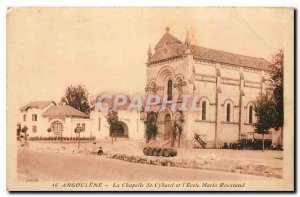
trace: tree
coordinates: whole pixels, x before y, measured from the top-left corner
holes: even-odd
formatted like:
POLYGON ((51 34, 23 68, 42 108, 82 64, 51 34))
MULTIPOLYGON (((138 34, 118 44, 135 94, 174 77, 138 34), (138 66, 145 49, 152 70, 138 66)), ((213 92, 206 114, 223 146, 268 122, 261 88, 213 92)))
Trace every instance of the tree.
POLYGON ((25 125, 21 130, 21 132, 26 133, 28 129, 27 125, 26 127, 25 125))
POLYGON ((20 135, 21 129, 21 124, 18 123, 17 126, 17 137, 21 136, 20 135))
POLYGON ((112 139, 112 144, 113 142, 113 135, 116 133, 114 132, 120 128, 119 118, 118 117, 118 112, 113 110, 110 108, 106 116, 105 117, 109 125, 109 128, 112 139))
POLYGON ((157 121, 158 113, 153 111, 149 112, 147 112, 146 116, 146 120, 145 118, 144 122, 146 129, 146 143, 150 143, 149 142, 151 138, 155 138, 157 134, 157 121))
POLYGON ((271 75, 271 85, 270 90, 272 90, 271 95, 265 94, 267 95, 261 95, 261 98, 257 98, 255 102, 255 107, 254 109, 256 113, 257 118, 257 122, 254 124, 256 128, 256 132, 262 135, 262 148, 264 152, 264 135, 269 133, 269 129, 273 128, 277 130, 283 126, 283 121, 284 117, 283 110, 283 77, 284 55, 283 50, 279 50, 274 56, 273 54, 272 67, 273 67, 271 75))
POLYGON ((283 127, 283 119, 284 115, 283 104, 283 74, 284 58, 284 54, 283 50, 279 50, 274 56, 273 54, 273 59, 272 64, 274 69, 273 70, 271 78, 272 80, 272 84, 273 90, 272 99, 274 100, 277 112, 276 115, 273 127, 277 130, 282 127, 283 127))
POLYGON ((84 113, 89 113, 91 109, 89 103, 88 99, 88 95, 89 95, 87 90, 84 85, 80 85, 74 86, 72 85, 68 87, 67 88, 65 92, 65 96, 61 98, 61 102, 60 103, 64 105, 68 105, 84 113))
POLYGON ((177 135, 178 137, 178 146, 180 147, 181 138, 183 129, 183 125, 184 121, 183 113, 181 111, 180 113, 176 118, 173 123, 172 133, 171 142, 171 147, 174 147, 174 142, 176 138, 177 135))
POLYGON ((263 95, 260 99, 259 97, 255 102, 255 106, 254 109, 257 117, 257 121, 255 124, 254 122, 256 134, 257 133, 262 134, 262 151, 264 151, 264 135, 269 133, 269 129, 273 128, 275 119, 276 115, 277 116, 276 112, 277 114, 276 106, 274 100, 269 98, 268 97, 267 95, 263 95))
POLYGON ((27 141, 27 135, 28 127, 26 126, 24 126, 21 130, 22 133, 24 133, 24 140, 27 141))

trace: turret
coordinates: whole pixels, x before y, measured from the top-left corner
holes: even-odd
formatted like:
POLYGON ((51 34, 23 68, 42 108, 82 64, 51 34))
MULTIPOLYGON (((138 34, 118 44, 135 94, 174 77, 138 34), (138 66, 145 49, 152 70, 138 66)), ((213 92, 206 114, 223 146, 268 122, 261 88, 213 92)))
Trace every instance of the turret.
POLYGON ((147 56, 148 56, 147 63, 150 63, 151 62, 152 52, 151 47, 150 45, 148 49, 147 56))
POLYGON ((190 49, 191 41, 190 36, 188 31, 187 33, 185 42, 186 50, 185 52, 187 53, 190 53, 190 49))

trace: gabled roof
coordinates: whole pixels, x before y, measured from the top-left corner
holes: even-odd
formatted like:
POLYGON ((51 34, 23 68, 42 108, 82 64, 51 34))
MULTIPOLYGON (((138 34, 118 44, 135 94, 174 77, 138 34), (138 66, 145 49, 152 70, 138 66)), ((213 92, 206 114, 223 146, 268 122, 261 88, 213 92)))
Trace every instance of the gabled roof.
POLYGON ((177 38, 171 35, 170 33, 166 32, 160 40, 156 46, 155 49, 165 46, 165 43, 168 42, 168 44, 172 44, 176 43, 181 44, 182 42, 177 38))
MULTIPOLYGON (((190 49, 191 53, 195 59, 197 59, 228 64, 258 69, 271 70, 271 63, 263 58, 254 57, 237 54, 223 51, 219 50, 211 49, 195 45, 190 45, 190 49)), ((166 32, 155 47, 155 51, 151 58, 150 64, 153 63, 162 61, 167 59, 179 57, 184 55, 187 45, 183 43, 178 39, 170 34, 171 33, 166 32), (167 53, 164 53, 163 49, 167 48, 167 53), (168 46, 166 46, 166 42, 169 42, 168 46)))
POLYGON ((46 117, 77 117, 84 118, 88 118, 90 117, 86 114, 70 106, 66 105, 56 105, 52 106, 43 113, 42 115, 46 117))
POLYGON ((155 52, 152 56, 151 58, 151 62, 155 62, 170 58, 179 56, 184 54, 185 49, 185 45, 178 39, 167 32, 163 35, 163 36, 158 43, 155 48, 155 52))
POLYGON ((151 62, 157 62, 162 60, 171 58, 176 57, 178 57, 184 55, 185 51, 185 46, 182 44, 177 44, 178 43, 174 44, 170 45, 172 46, 160 48, 155 50, 155 52, 151 58, 151 62), (167 52, 165 52, 165 48, 167 48, 167 52))
POLYGON ((30 108, 36 108, 41 110, 43 109, 52 103, 55 105, 55 102, 53 101, 34 101, 32 102, 31 102, 24 106, 19 110, 24 111, 25 111, 29 109, 30 108))

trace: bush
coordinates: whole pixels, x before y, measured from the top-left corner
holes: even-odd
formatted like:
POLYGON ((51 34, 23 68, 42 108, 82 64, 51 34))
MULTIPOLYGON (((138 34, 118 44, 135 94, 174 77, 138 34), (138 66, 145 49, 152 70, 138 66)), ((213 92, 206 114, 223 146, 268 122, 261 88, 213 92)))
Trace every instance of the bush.
POLYGON ((27 132, 28 128, 29 127, 25 126, 21 129, 21 133, 22 131, 23 133, 27 132))

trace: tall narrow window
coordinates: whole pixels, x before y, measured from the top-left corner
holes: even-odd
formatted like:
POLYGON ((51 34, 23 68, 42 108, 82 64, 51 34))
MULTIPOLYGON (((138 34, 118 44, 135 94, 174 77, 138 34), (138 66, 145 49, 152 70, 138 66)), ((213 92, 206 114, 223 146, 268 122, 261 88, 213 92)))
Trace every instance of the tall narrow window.
POLYGON ((26 114, 24 114, 23 117, 23 121, 26 122, 26 114))
POLYGON ((229 103, 227 105, 226 117, 226 121, 229 122, 230 122, 230 116, 231 114, 230 109, 231 107, 229 103))
POLYGON ((168 87, 167 92, 168 96, 168 100, 171 100, 172 98, 172 80, 169 80, 168 83, 168 87))
POLYGON ((82 123, 82 130, 80 131, 85 131, 85 123, 82 123))
POLYGON ((253 106, 250 106, 249 109, 249 123, 253 123, 253 106))
POLYGON ((37 121, 37 114, 32 114, 32 121, 35 122, 37 121))
POLYGON ((204 100, 202 103, 202 120, 206 120, 206 103, 204 100))

